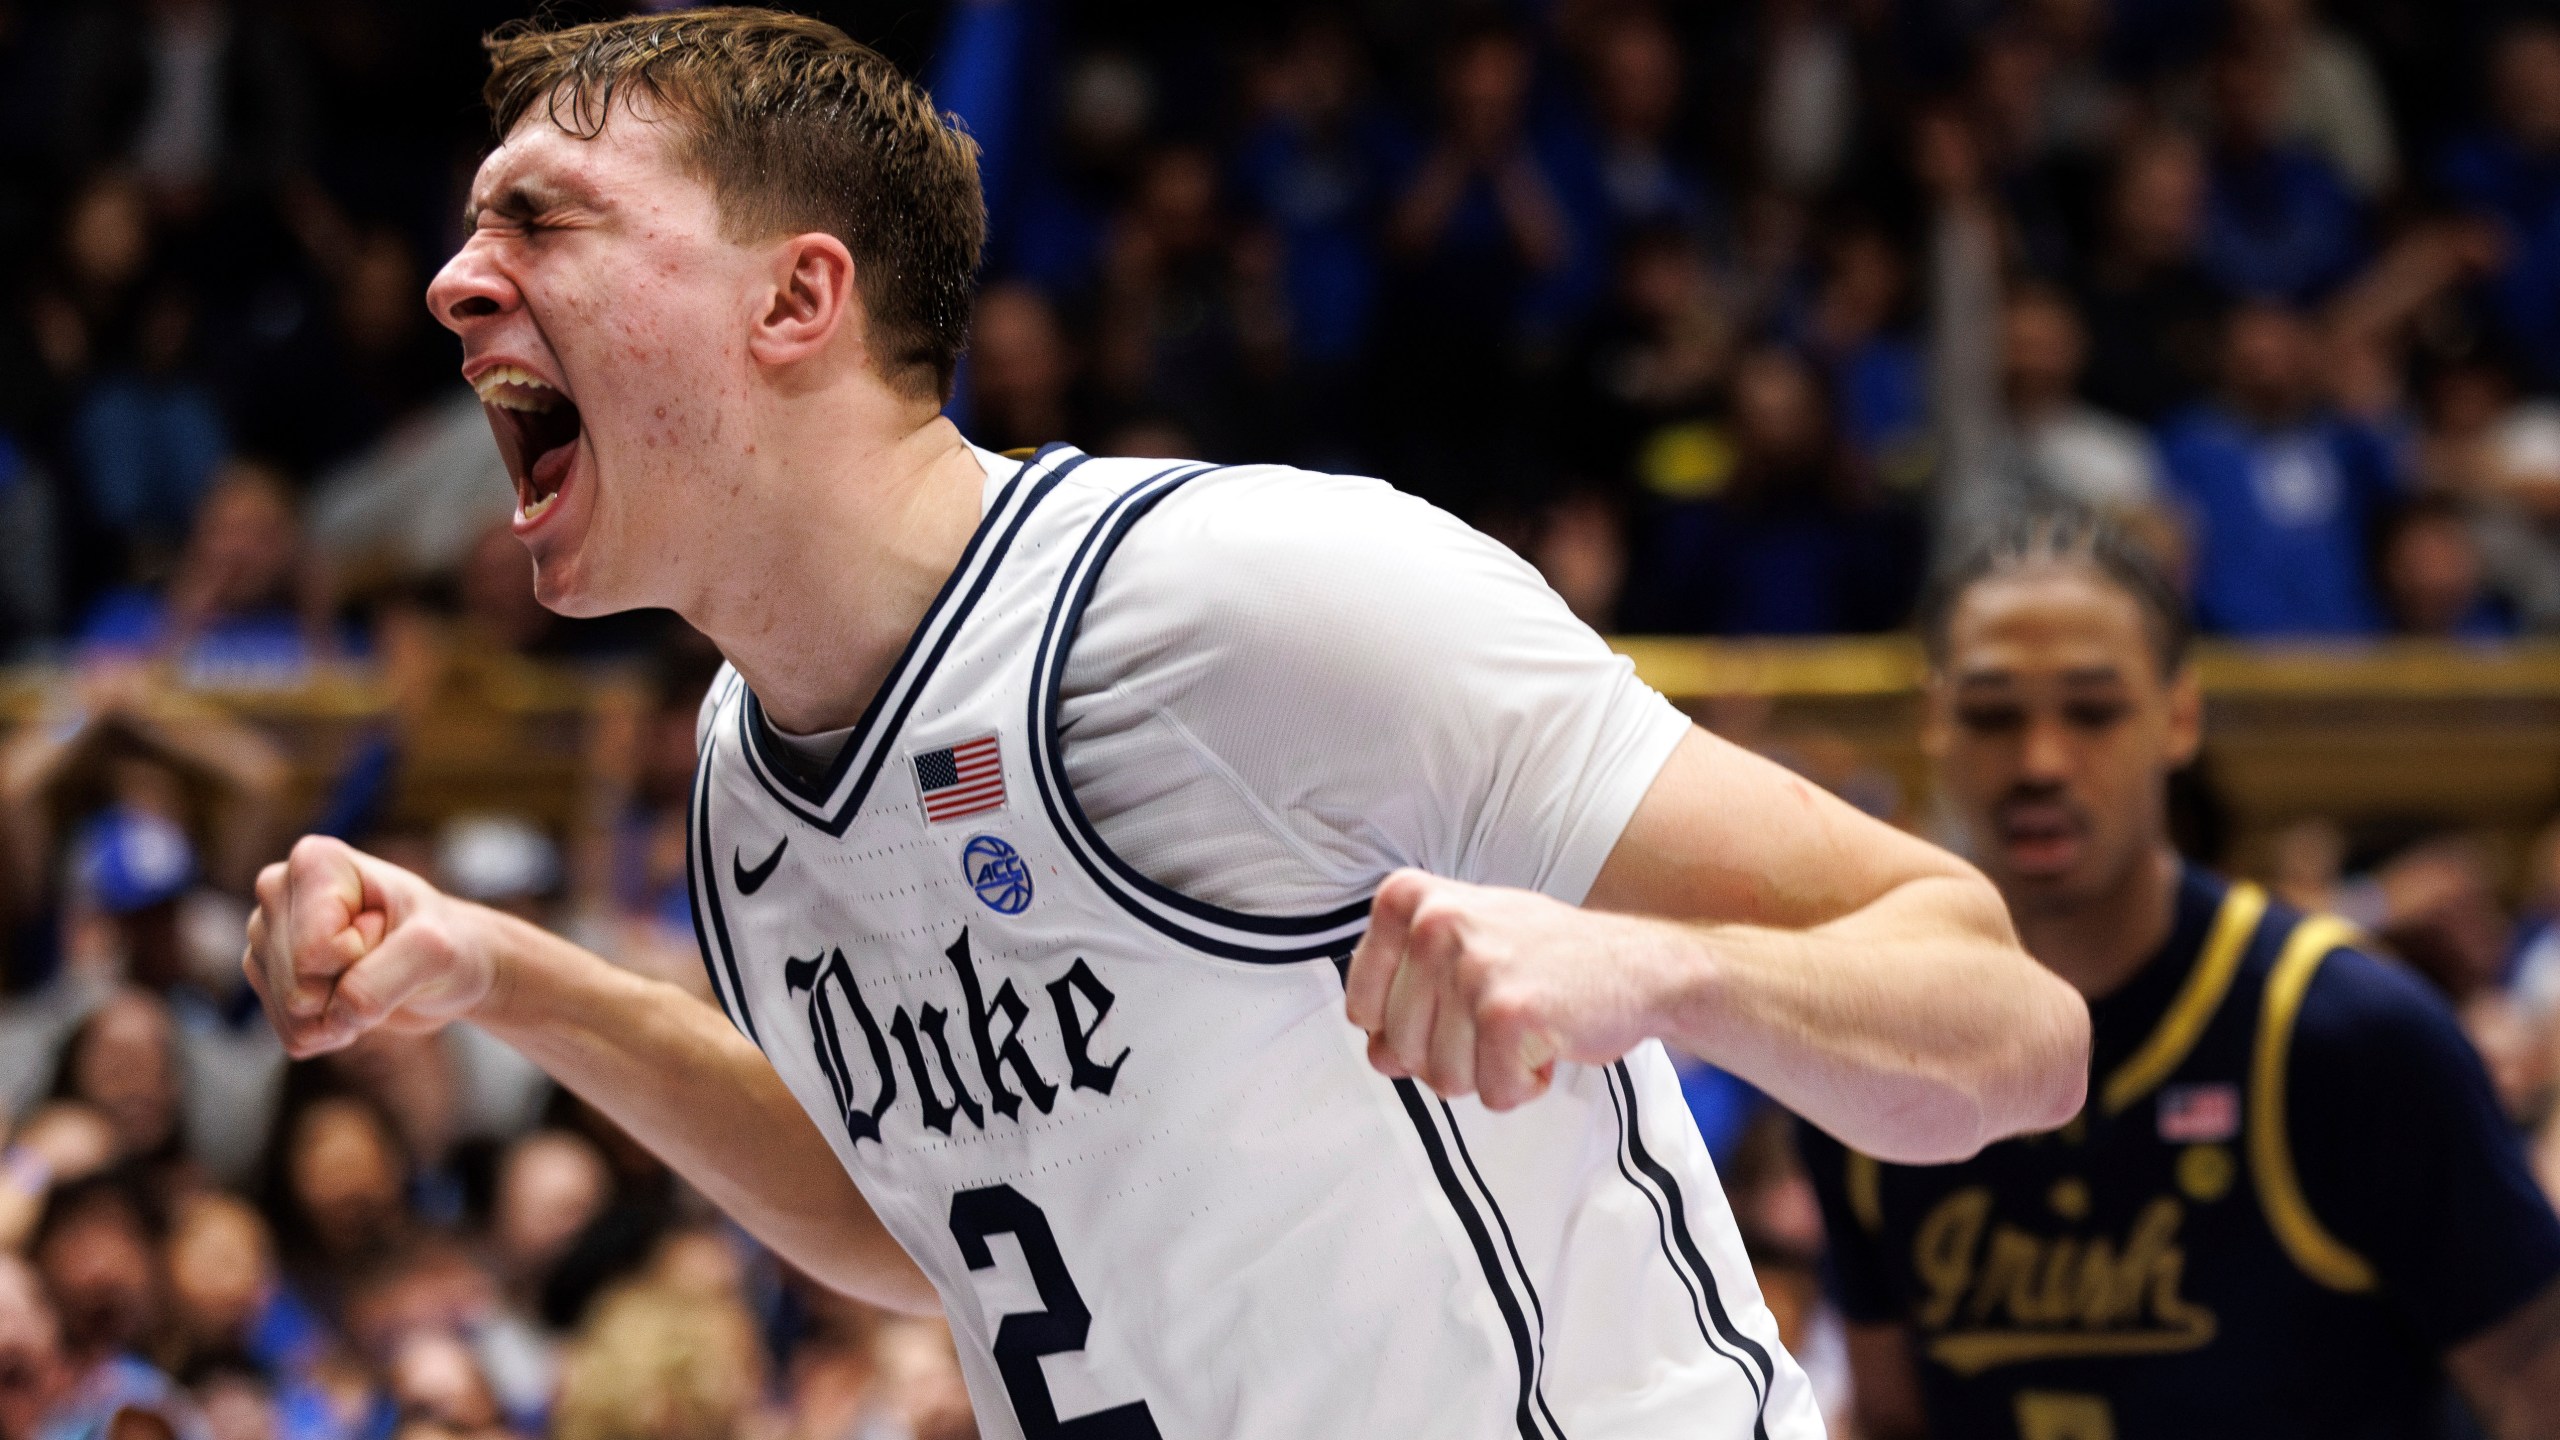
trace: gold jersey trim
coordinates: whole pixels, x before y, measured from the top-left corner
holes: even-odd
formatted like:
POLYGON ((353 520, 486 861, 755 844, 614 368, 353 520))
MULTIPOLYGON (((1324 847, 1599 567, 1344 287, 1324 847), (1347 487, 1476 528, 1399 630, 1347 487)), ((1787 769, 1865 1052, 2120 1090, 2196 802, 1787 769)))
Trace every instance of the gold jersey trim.
POLYGON ((2317 970, 2330 953, 2357 940, 2356 928, 2334 916, 2316 915, 2302 920, 2288 937, 2266 985, 2251 1069, 2251 1097, 2248 1112, 2247 1159, 2261 1205, 2277 1238, 2293 1262, 2312 1279, 2333 1290, 2352 1293, 2372 1290, 2377 1280, 2370 1264, 2327 1231, 2311 1210, 2301 1190, 2287 1138, 2285 1103, 2290 1041, 2304 996, 2317 970))
POLYGON ((2218 911, 2196 965, 2157 1026, 2139 1049, 2110 1075, 2101 1088, 2102 1111, 2109 1116, 2120 1114, 2153 1090, 2184 1061, 2227 996, 2244 953, 2267 908, 2267 895, 2260 887, 2244 882, 2231 887, 2218 911))

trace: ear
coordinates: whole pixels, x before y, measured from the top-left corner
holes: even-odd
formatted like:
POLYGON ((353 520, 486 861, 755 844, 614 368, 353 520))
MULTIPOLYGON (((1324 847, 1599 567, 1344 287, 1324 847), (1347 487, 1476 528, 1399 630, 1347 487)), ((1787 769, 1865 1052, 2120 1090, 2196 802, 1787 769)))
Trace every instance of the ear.
POLYGON ((2203 699, 2197 665, 2191 658, 2170 678, 2168 693, 2167 758, 2172 769, 2183 767, 2195 759, 2201 747, 2203 728, 2203 699))
POLYGON ((852 258, 842 241, 821 231, 794 235, 776 246, 771 272, 749 340, 750 355, 763 366, 789 366, 823 353, 843 333, 859 334, 862 324, 852 258))

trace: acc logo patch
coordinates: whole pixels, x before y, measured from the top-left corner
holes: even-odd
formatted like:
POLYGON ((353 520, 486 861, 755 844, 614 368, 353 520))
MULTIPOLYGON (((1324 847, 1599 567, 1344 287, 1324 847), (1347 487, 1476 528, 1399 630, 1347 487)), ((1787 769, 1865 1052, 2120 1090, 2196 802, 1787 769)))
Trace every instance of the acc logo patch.
POLYGON ((1031 903, 1033 888, 1029 870, 1015 848, 997 836, 983 834, 969 839, 962 854, 963 873, 982 902, 1001 915, 1020 914, 1031 903))

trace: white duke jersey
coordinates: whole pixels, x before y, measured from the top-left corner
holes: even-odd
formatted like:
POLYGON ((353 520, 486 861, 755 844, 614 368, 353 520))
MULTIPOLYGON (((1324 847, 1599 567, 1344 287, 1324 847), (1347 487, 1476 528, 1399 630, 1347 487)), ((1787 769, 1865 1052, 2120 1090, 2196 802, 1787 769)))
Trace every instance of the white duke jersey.
POLYGON ((1062 669, 1096 578, 1122 536, 1177 487, 1221 484, 1216 466, 1087 457, 1053 445, 1005 482, 953 574, 847 743, 823 776, 784 748, 743 683, 726 670, 707 703, 689 834, 697 924, 720 1003, 771 1060, 884 1222, 940 1290, 983 1433, 991 1437, 1253 1437, 1816 1437, 1822 1428, 1806 1379, 1783 1350, 1665 1052, 1650 1042, 1611 1066, 1562 1065, 1544 1097, 1503 1115, 1377 1074, 1344 1013, 1342 964, 1363 930, 1366 905, 1291 916, 1236 913, 1161 887, 1109 850, 1065 783, 1056 721, 1062 669))

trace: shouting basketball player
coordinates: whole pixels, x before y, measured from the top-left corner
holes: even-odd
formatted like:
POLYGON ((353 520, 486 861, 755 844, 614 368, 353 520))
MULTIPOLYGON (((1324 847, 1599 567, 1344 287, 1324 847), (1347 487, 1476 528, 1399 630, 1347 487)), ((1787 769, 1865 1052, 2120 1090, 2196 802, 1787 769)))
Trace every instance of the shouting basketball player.
POLYGON ((470 238, 429 289, 507 456, 543 602, 571 615, 665 605, 716 641, 730 661, 701 716, 690 873, 705 961, 726 1016, 343 845, 313 838, 261 878, 247 967, 295 1055, 469 1016, 601 1107, 792 1262, 856 1296, 948 1315, 990 1436, 1813 1436, 1821 1422, 1760 1298, 1661 1042, 1726 1064, 1866 1151, 1937 1162, 2074 1113, 2085 1075, 2086 1008, 2018 948, 1996 892, 1969 867, 1690 727, 1504 549, 1381 483, 1285 470, 978 451, 939 415, 964 341, 984 222, 971 146, 886 62, 820 23, 751 11, 703 11, 492 39, 496 146, 473 185, 470 238))

